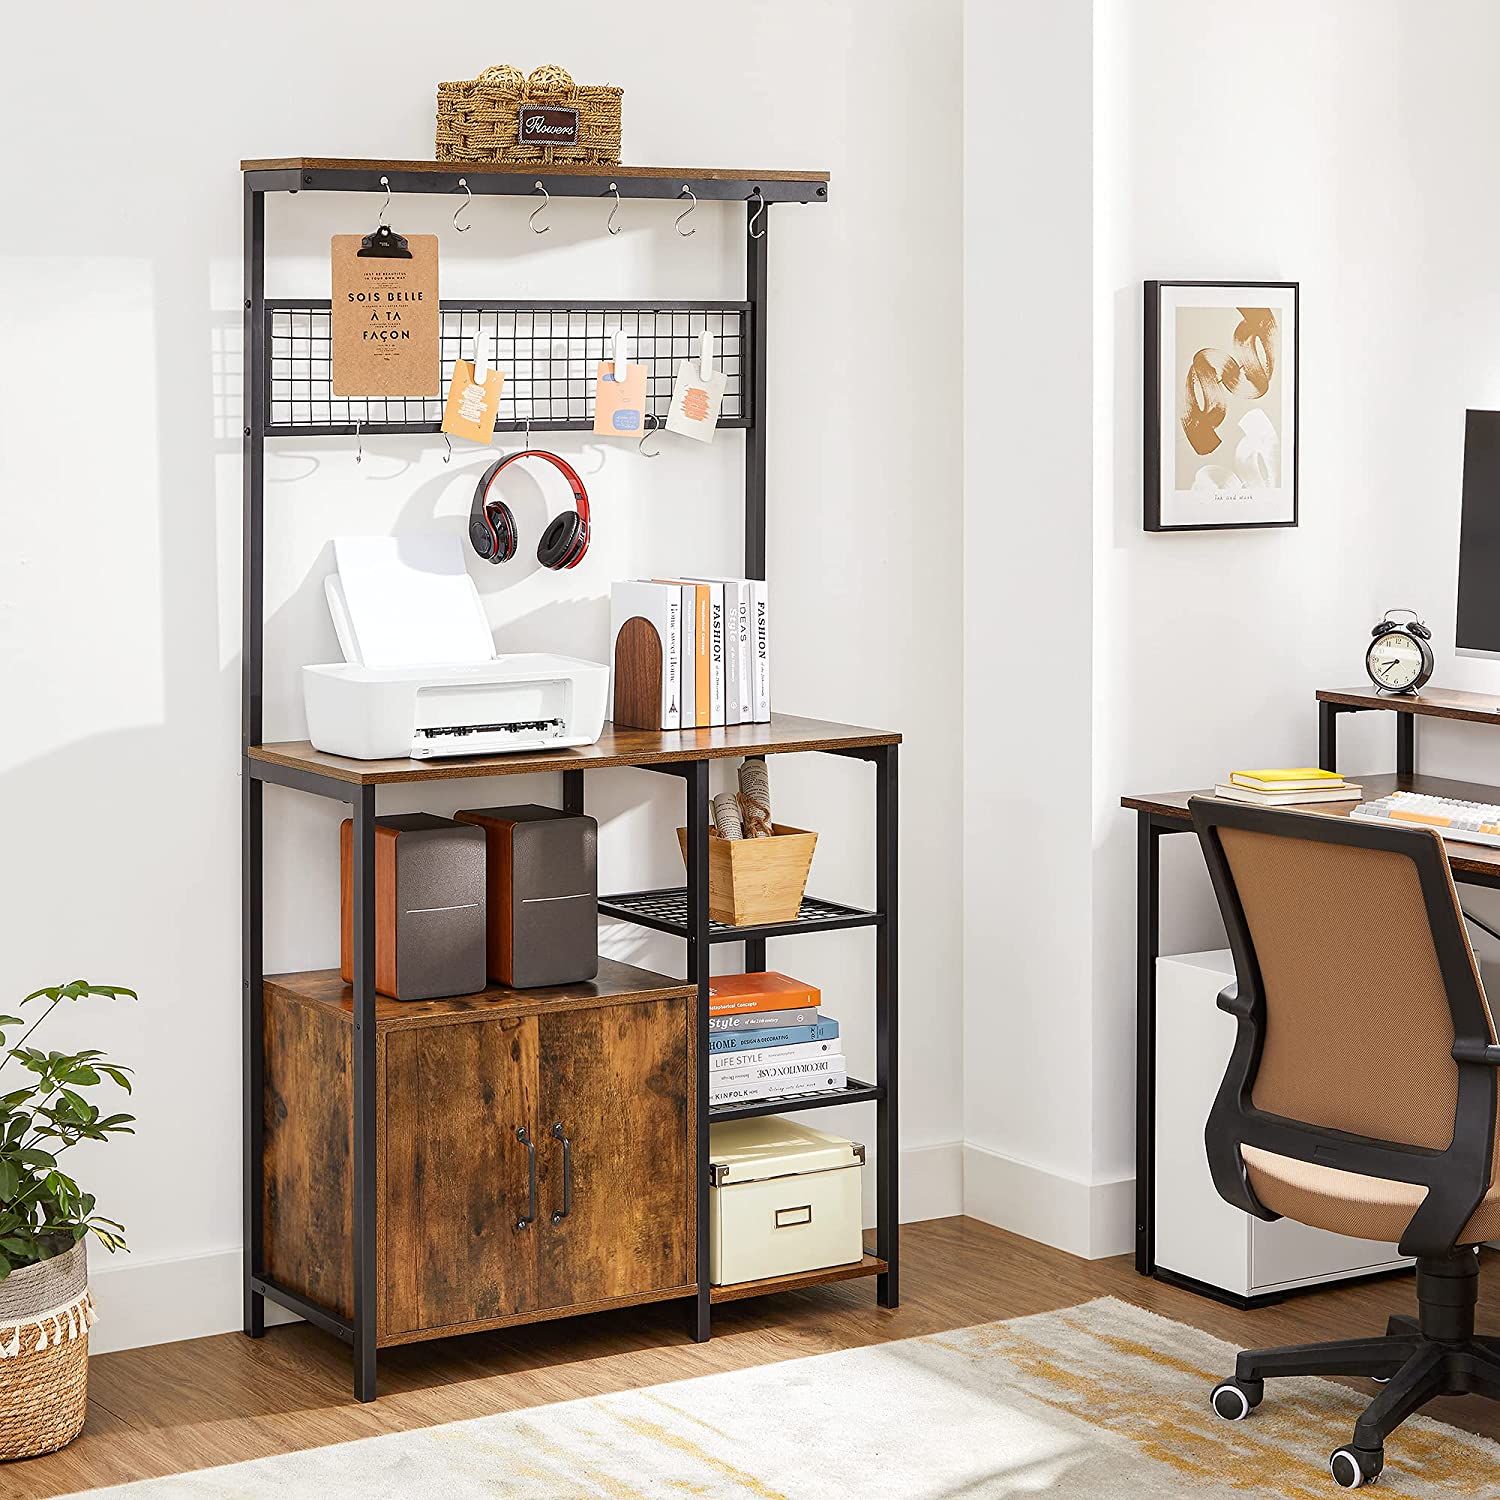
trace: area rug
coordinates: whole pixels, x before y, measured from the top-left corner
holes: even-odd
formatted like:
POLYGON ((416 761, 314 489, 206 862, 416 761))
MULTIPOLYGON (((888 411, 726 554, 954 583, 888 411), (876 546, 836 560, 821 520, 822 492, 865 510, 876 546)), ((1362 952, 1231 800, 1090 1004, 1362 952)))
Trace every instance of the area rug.
MULTIPOLYGON (((90 1492, 117 1500, 458 1500, 490 1496, 518 1500, 692 1500, 899 1500, 984 1500, 1039 1495, 1114 1500, 1174 1500, 1183 1496, 1325 1500, 1338 1491, 1325 1466, 1328 1453, 1347 1438, 1369 1395, 1314 1378, 1268 1383, 1266 1401, 1247 1421, 1231 1424, 1214 1417, 1206 1401, 1213 1382, 1234 1368, 1229 1344, 1108 1297, 1057 1312, 382 1437, 90 1492)), ((1418 1416, 1392 1437, 1376 1495, 1392 1500, 1500 1496, 1500 1446, 1418 1416)))

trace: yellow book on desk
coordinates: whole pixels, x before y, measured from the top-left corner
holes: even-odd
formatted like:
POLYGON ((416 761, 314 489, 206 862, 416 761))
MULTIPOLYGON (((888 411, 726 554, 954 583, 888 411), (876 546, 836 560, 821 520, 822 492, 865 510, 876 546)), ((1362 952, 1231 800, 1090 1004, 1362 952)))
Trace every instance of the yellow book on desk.
POLYGON ((1264 792, 1279 792, 1299 790, 1317 790, 1332 789, 1344 783, 1339 773, 1312 768, 1294 768, 1290 769, 1268 769, 1230 772, 1230 784, 1264 792))

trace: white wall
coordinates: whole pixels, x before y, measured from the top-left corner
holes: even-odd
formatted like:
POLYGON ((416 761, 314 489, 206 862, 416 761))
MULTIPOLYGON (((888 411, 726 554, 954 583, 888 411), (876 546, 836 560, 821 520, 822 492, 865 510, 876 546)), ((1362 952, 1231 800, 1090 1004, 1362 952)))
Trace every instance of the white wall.
MULTIPOLYGON (((76 972, 140 987, 142 1004, 69 1017, 56 1043, 89 1039, 138 1067, 139 1136, 78 1160, 106 1210, 127 1223, 134 1254, 100 1274, 108 1293, 97 1348, 236 1325, 240 1187, 238 858, 240 157, 299 153, 410 157, 430 155, 433 84, 494 62, 564 60, 579 78, 624 84, 627 160, 828 167, 834 178, 828 208, 777 208, 772 220, 769 571, 777 610, 777 708, 903 730, 903 1127, 910 1218, 956 1211, 960 1135, 960 600, 952 558, 960 521, 960 465, 948 436, 957 411, 960 227, 959 8, 773 0, 731 8, 657 6, 652 15, 580 0, 565 25, 514 7, 460 43, 392 2, 242 6, 233 22, 177 0, 140 14, 92 5, 86 21, 32 8, 13 19, 12 53, 46 63, 11 77, 0 110, 8 140, 47 140, 8 167, 0 343, 0 652, 9 733, 0 748, 6 827, 0 979, 8 996, 76 972), (56 60, 86 104, 58 110, 56 60)), ((669 440, 654 463, 624 446, 558 436, 591 485, 597 540, 585 565, 564 579, 537 572, 530 554, 548 502, 524 475, 515 486, 524 560, 479 578, 502 646, 604 656, 609 580, 646 571, 738 569, 742 438, 726 432, 708 452, 669 440)), ((433 526, 460 532, 480 457, 421 438, 367 439, 361 467, 347 438, 273 443, 267 462, 267 737, 302 734, 297 665, 337 655, 320 596, 330 534, 433 526)), ((674 237, 669 206, 626 204, 626 234, 606 240, 603 207, 555 202, 546 239, 528 234, 522 205, 481 200, 462 239, 449 226, 453 202, 397 200, 396 226, 440 233, 445 295, 738 296, 742 285, 741 213, 703 204, 692 240, 674 237)), ((267 969, 330 964, 336 957, 335 809, 268 788, 267 969)), ((774 761, 778 811, 821 832, 814 887, 857 903, 873 899, 872 773, 852 762, 774 761)), ((627 770, 590 776, 605 889, 680 879, 675 786, 627 770)), ((371 227, 376 200, 306 195, 270 201, 271 293, 324 295, 328 235, 371 227)), ((857 1072, 873 1062, 872 947, 867 933, 772 945, 772 960, 824 985, 857 1072)), ((531 777, 383 797, 382 811, 556 797, 555 780, 531 777)), ((676 969, 681 950, 630 928, 607 934, 612 955, 676 969)), ((830 1126, 868 1135, 869 1115, 834 1112, 830 1126)))
POLYGON ((973 0, 965 8, 965 697, 965 1201, 968 1212, 1036 1237, 1087 1249, 1093 1235, 1090 930, 1092 895, 1090 783, 1094 689, 1091 655, 1094 318, 1088 292, 1093 246, 1091 15, 1089 0, 1022 6, 973 0))
MULTIPOLYGON (((1483 184, 1483 151, 1500 119, 1483 67, 1500 39, 1500 14, 1485 4, 1270 0, 1249 10, 1164 0, 966 8, 966 72, 1022 72, 1033 114, 1024 216, 1012 214, 1011 238, 979 216, 982 162, 1005 157, 1017 123, 971 95, 966 112, 966 327, 970 336, 967 524, 992 529, 997 456, 1020 504, 1037 498, 1070 521, 1069 541, 1024 539, 1039 570, 1026 595, 1044 641, 1012 731, 1025 739, 1046 785, 1019 786, 1003 820, 967 820, 966 1022, 971 1054, 979 1025, 1025 1049, 1026 1078, 1013 1090, 966 1091, 969 1208, 1087 1254, 1128 1247, 1134 1130, 1134 818, 1118 807, 1120 793, 1202 785, 1236 765, 1309 763, 1316 758, 1315 689, 1360 681, 1367 631, 1387 606, 1418 607, 1436 632, 1438 683, 1500 693, 1500 665, 1452 655, 1464 407, 1500 405, 1500 367, 1487 334, 1500 305, 1490 254, 1500 210, 1483 184), (1141 529, 1141 282, 1156 278, 1294 279, 1301 282, 1301 525, 1295 530, 1147 536, 1141 529), (1015 412, 973 381, 1019 321, 1034 337, 1023 353, 1041 390, 1015 412), (996 919, 1042 932, 1034 952, 993 982, 977 963, 990 893, 1016 904, 996 919), (1093 827, 1044 836, 1039 820, 1089 782, 1093 827), (1012 873, 979 887, 974 874, 1000 848, 1010 862, 1038 861, 1047 895, 1012 873), (1077 471, 1090 363, 1094 373, 1092 507, 1077 471), (976 1143, 1001 1158, 1008 1197, 998 1204, 972 1171, 976 1143), (1073 919, 1062 934, 1045 916, 1053 887, 1073 919), (1091 351, 1077 328, 1082 307, 1094 320, 1091 351), (1091 106, 1091 154, 1078 135, 1091 106), (1078 1207, 1049 1221, 1056 1198, 1078 1207), (976 56, 976 16, 990 31, 976 56)), ((1220 929, 1194 843, 1165 842, 1163 952, 1215 945, 1220 929)), ((1499 741, 1472 726, 1421 725, 1420 766, 1492 783, 1499 741)), ((1372 715, 1340 722, 1342 768, 1382 770, 1394 764, 1390 719, 1372 715)), ((967 782, 988 779, 988 727, 970 711, 967 782)), ((964 607, 973 629, 985 604, 970 591, 964 607)), ((971 660, 967 676, 971 705, 983 670, 971 660)))

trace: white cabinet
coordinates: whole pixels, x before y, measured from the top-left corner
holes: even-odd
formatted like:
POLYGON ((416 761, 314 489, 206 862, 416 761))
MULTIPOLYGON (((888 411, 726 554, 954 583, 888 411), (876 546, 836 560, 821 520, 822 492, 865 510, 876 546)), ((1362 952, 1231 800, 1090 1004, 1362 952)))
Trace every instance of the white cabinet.
POLYGON ((1411 1265, 1392 1245, 1340 1236, 1283 1219, 1268 1223, 1249 1216, 1222 1200, 1214 1187, 1206 1159, 1203 1131, 1233 1046, 1237 1021, 1216 1006, 1217 994, 1235 978, 1231 955, 1226 950, 1158 958, 1157 973, 1155 1258, 1158 1268, 1238 1296, 1251 1297, 1411 1265))

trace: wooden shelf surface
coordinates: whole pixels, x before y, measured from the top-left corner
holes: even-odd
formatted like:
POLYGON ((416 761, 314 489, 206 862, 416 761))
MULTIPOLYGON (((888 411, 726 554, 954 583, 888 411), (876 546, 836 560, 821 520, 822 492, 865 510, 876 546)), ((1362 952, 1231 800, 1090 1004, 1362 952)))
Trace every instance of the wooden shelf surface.
MULTIPOLYGON (((1347 779, 1361 787, 1361 796, 1345 801, 1295 805, 1284 810, 1334 817, 1346 817, 1362 801, 1371 801, 1399 790, 1470 801, 1500 803, 1500 786, 1478 784, 1421 774, 1405 775, 1381 774, 1363 775, 1346 773, 1347 779)), ((1192 797, 1213 798, 1212 787, 1197 790, 1124 796, 1120 805, 1131 810, 1150 813, 1190 826, 1187 804, 1192 797)), ((1500 848, 1444 839, 1450 865, 1456 871, 1500 878, 1500 848)))
POLYGON ((867 1252, 861 1261, 834 1267, 753 1281, 714 1286, 711 1290, 711 1302, 716 1304, 746 1298, 798 1290, 814 1286, 882 1273, 888 1269, 885 1261, 867 1252))
POLYGON ((676 731, 643 730, 606 723, 599 741, 590 746, 571 749, 425 761, 406 759, 364 761, 326 754, 315 749, 308 741, 270 743, 250 748, 246 753, 252 762, 357 785, 371 785, 657 764, 748 755, 844 749, 900 744, 899 733, 775 713, 767 723, 676 731))
POLYGON ((1316 697, 1318 701, 1361 710, 1382 710, 1422 717, 1430 717, 1500 725, 1500 697, 1454 689, 1434 688, 1430 686, 1415 695, 1405 696, 1379 694, 1372 688, 1357 688, 1342 690, 1317 690, 1316 697))
POLYGON ((749 169, 696 166, 637 166, 599 162, 575 163, 441 161, 429 159, 378 159, 295 156, 241 160, 241 172, 276 171, 325 172, 391 172, 484 178, 493 176, 529 178, 570 176, 627 180, 766 182, 828 184, 831 179, 827 170, 749 169))
MULTIPOLYGON (((568 985, 519 990, 493 985, 474 995, 426 1001, 402 1001, 376 995, 376 1018, 379 1029, 399 1029, 466 1020, 498 1013, 521 1015, 658 999, 696 997, 696 987, 653 972, 601 957, 597 979, 568 985)), ((354 995, 336 968, 265 976, 266 998, 335 1007, 352 1020, 354 995)))

